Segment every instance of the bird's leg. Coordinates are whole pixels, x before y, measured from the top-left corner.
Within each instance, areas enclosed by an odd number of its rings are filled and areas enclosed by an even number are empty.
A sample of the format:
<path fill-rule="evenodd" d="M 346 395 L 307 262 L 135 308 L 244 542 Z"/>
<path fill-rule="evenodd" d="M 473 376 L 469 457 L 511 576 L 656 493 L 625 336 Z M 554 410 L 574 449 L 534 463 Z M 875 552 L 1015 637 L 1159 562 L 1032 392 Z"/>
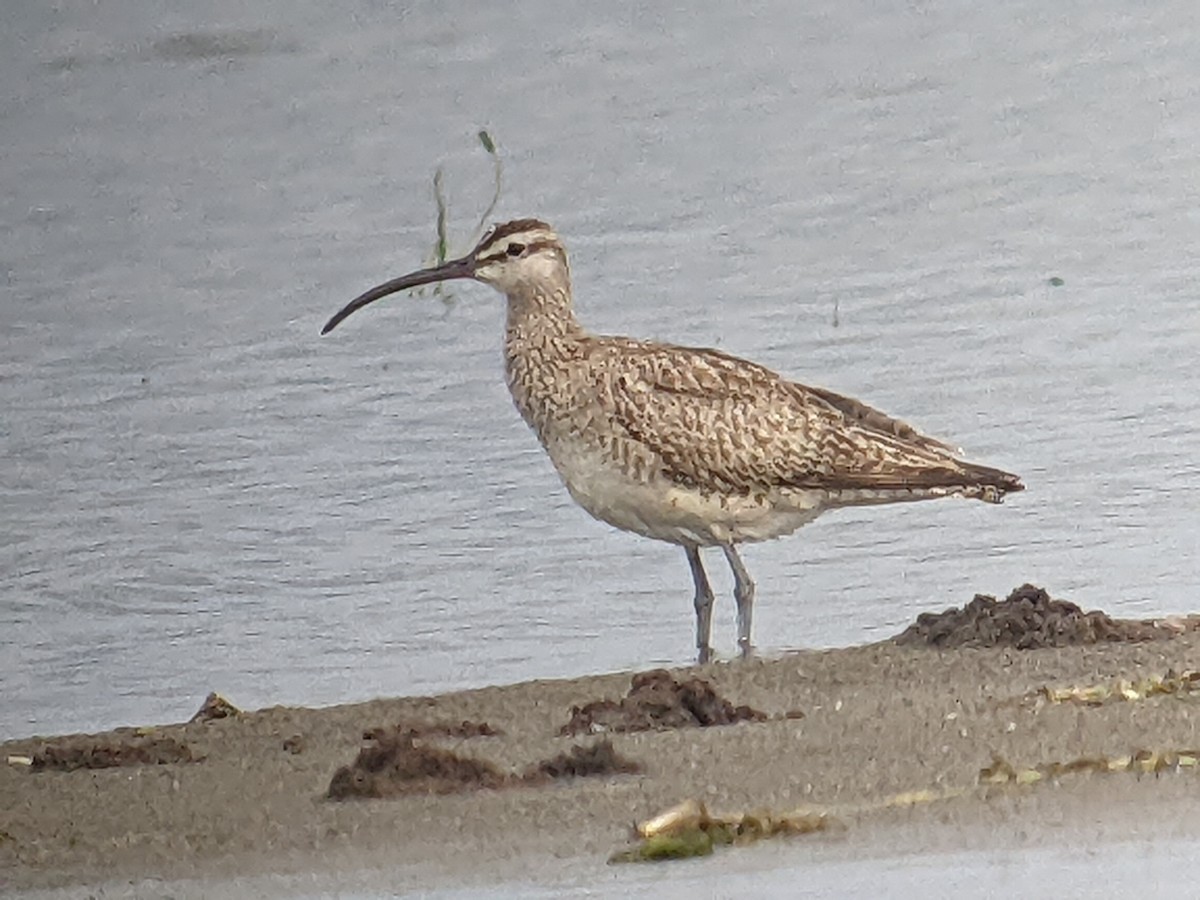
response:
<path fill-rule="evenodd" d="M 732 569 L 735 580 L 734 593 L 737 609 L 738 645 L 744 659 L 752 654 L 751 637 L 752 620 L 755 585 L 736 550 L 732 544 L 721 544 L 722 549 Z"/>
<path fill-rule="evenodd" d="M 711 625 L 714 596 L 703 566 L 698 546 L 688 544 L 684 546 L 695 587 L 694 603 L 696 614 L 696 640 L 698 652 L 698 662 L 703 665 L 711 660 Z"/>

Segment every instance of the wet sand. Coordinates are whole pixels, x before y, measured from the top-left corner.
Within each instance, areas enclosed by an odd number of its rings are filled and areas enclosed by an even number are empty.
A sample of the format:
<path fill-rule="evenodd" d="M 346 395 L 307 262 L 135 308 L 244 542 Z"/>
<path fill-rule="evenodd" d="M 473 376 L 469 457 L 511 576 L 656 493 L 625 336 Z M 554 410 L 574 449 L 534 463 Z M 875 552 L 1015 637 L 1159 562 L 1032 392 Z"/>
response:
<path fill-rule="evenodd" d="M 1196 725 L 1200 691 L 1187 675 L 1200 659 L 1200 636 L 1186 623 L 1162 630 L 1089 628 L 1085 646 L 957 647 L 927 620 L 928 641 L 885 643 L 673 671 L 686 710 L 703 684 L 712 692 L 696 714 L 736 722 L 700 727 L 668 709 L 668 727 L 624 732 L 612 713 L 630 690 L 630 673 L 494 687 L 433 697 L 388 699 L 321 709 L 273 708 L 204 721 L 83 736 L 18 740 L 0 746 L 0 890 L 162 879 L 236 879 L 389 869 L 393 889 L 495 882 L 580 863 L 601 870 L 609 855 L 633 845 L 632 825 L 690 797 L 716 811 L 808 809 L 826 813 L 834 827 L 818 833 L 770 839 L 788 852 L 868 853 L 967 849 L 1003 839 L 1041 844 L 1069 839 L 1074 828 L 1112 837 L 1192 836 L 1200 831 L 1181 811 L 1200 798 L 1200 776 L 1190 754 L 1200 749 Z M 576 773 L 561 765 L 577 747 L 587 756 L 602 740 L 639 772 Z M 365 746 L 367 763 L 387 785 L 378 800 L 329 790 L 339 769 L 342 783 L 365 783 L 351 766 Z M 418 758 L 380 753 L 387 741 Z M 1124 695 L 1111 688 L 1119 678 L 1131 682 Z M 657 674 L 648 690 L 670 690 Z M 748 852 L 737 847 L 717 847 L 717 855 Z M 464 770 L 467 783 L 444 781 Z"/>

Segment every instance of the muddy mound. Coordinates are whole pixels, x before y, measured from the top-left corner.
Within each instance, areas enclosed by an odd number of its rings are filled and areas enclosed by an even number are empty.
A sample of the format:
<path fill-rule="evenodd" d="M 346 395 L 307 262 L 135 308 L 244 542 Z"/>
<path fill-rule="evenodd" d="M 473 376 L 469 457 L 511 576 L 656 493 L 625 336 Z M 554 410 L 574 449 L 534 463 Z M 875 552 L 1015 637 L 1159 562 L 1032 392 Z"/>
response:
<path fill-rule="evenodd" d="M 601 700 L 572 708 L 570 722 L 560 731 L 567 736 L 584 733 L 627 732 L 674 728 L 718 726 L 747 721 L 764 721 L 767 715 L 746 705 L 736 707 L 717 694 L 709 682 L 699 677 L 678 681 L 667 670 L 657 669 L 633 676 L 630 692 L 621 701 Z"/>
<path fill-rule="evenodd" d="M 1052 599 L 1044 589 L 1026 584 L 1014 590 L 1003 602 L 986 595 L 977 595 L 966 606 L 939 613 L 921 613 L 915 623 L 893 639 L 899 644 L 929 646 L 941 648 L 976 647 L 1009 647 L 1021 650 L 1109 642 L 1141 642 L 1170 636 L 1172 632 L 1149 621 L 1114 619 L 1100 611 L 1085 611 L 1070 601 Z"/>
<path fill-rule="evenodd" d="M 490 763 L 461 756 L 451 751 L 426 744 L 415 731 L 404 729 L 376 729 L 364 734 L 367 745 L 360 750 L 354 762 L 337 770 L 332 779 L 326 795 L 331 799 L 344 799 L 354 797 L 381 798 L 414 793 L 443 794 L 466 790 L 501 787 L 507 778 Z"/>
<path fill-rule="evenodd" d="M 73 771 L 79 769 L 96 769 L 131 766 L 188 763 L 200 761 L 187 745 L 175 739 L 142 734 L 118 732 L 102 736 L 69 736 L 41 745 L 31 755 L 29 764 L 33 770 Z"/>

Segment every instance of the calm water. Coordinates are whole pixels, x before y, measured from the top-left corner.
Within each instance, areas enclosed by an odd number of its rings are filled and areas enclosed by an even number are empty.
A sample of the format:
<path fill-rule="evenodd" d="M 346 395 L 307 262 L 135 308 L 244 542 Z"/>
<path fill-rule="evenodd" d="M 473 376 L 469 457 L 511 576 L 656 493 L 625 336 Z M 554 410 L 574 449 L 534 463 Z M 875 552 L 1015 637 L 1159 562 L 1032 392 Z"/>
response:
<path fill-rule="evenodd" d="M 648 10 L 637 4 L 489 3 L 344 4 L 84 2 L 14 5 L 0 30 L 0 311 L 0 737 L 182 719 L 214 688 L 242 705 L 313 704 L 688 661 L 692 655 L 691 586 L 681 551 L 608 530 L 574 507 L 506 397 L 500 365 L 501 297 L 468 284 L 452 300 L 396 297 L 319 339 L 323 319 L 364 287 L 423 263 L 432 243 L 432 169 L 443 164 L 460 251 L 488 197 L 491 170 L 473 135 L 488 126 L 504 154 L 505 193 L 497 218 L 535 214 L 556 224 L 571 248 L 581 318 L 595 329 L 717 346 L 870 401 L 1025 477 L 1030 490 L 1000 508 L 954 501 L 829 515 L 790 539 L 746 550 L 761 595 L 755 635 L 766 653 L 884 638 L 917 614 L 1030 582 L 1122 616 L 1194 609 L 1200 575 L 1200 156 L 1200 12 L 1193 2 L 1046 4 L 713 3 L 709 10 Z M 723 594 L 714 630 L 719 652 L 733 650 L 732 601 Z"/>

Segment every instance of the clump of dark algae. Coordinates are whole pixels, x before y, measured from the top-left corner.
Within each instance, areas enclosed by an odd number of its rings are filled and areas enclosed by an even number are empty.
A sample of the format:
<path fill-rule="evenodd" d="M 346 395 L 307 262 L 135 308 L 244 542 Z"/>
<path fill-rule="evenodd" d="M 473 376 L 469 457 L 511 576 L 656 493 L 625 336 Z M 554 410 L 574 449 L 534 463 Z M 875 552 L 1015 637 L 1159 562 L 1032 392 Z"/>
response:
<path fill-rule="evenodd" d="M 529 768 L 523 777 L 524 783 L 535 784 L 569 778 L 605 776 L 623 774 L 637 774 L 642 770 L 640 765 L 618 753 L 607 738 L 587 746 L 575 745 L 567 752 L 543 761 Z"/>
<path fill-rule="evenodd" d="M 468 791 L 526 786 L 534 787 L 569 778 L 609 776 L 641 772 L 641 766 L 616 752 L 610 741 L 600 741 L 588 746 L 575 745 L 569 751 L 531 765 L 521 775 L 503 772 L 489 761 L 462 756 L 454 751 L 432 745 L 422 737 L 422 732 L 401 726 L 370 730 L 364 734 L 365 744 L 351 765 L 341 767 L 335 772 L 327 792 L 328 799 L 383 798 L 414 794 L 444 794 Z"/>
<path fill-rule="evenodd" d="M 921 613 L 914 623 L 894 638 L 895 643 L 950 649 L 964 647 L 1007 647 L 1022 650 L 1113 642 L 1141 642 L 1169 637 L 1178 632 L 1147 620 L 1115 619 L 1098 610 L 1085 611 L 1070 601 L 1054 599 L 1042 588 L 1026 584 L 1012 591 L 1003 602 L 991 596 L 978 594 L 965 607 L 949 609 L 941 613 Z"/>
<path fill-rule="evenodd" d="M 462 720 L 461 722 L 448 722 L 402 723 L 399 728 L 411 730 L 421 737 L 438 736 L 461 739 L 498 736 L 503 734 L 502 730 L 494 727 L 487 722 L 483 721 Z"/>
<path fill-rule="evenodd" d="M 44 743 L 32 752 L 28 763 L 33 771 L 72 771 L 80 769 L 93 769 L 200 762 L 202 757 L 196 756 L 188 745 L 173 738 L 130 731 L 119 731 L 105 735 L 79 735 L 63 737 Z"/>
<path fill-rule="evenodd" d="M 402 728 L 373 729 L 364 734 L 365 744 L 351 765 L 339 768 L 332 778 L 327 794 L 330 799 L 367 798 L 383 798 L 409 794 L 444 794 L 484 788 L 497 788 L 505 785 L 508 778 L 491 763 L 462 756 L 452 751 L 431 745 L 421 738 L 419 732 Z"/>
<path fill-rule="evenodd" d="M 609 732 L 630 732 L 691 727 L 706 727 L 767 720 L 767 714 L 745 705 L 735 706 L 716 692 L 709 681 L 696 677 L 679 681 L 662 668 L 634 675 L 627 696 L 618 701 L 600 700 L 573 707 L 570 720 L 561 730 L 563 735 L 591 734 Z"/>

